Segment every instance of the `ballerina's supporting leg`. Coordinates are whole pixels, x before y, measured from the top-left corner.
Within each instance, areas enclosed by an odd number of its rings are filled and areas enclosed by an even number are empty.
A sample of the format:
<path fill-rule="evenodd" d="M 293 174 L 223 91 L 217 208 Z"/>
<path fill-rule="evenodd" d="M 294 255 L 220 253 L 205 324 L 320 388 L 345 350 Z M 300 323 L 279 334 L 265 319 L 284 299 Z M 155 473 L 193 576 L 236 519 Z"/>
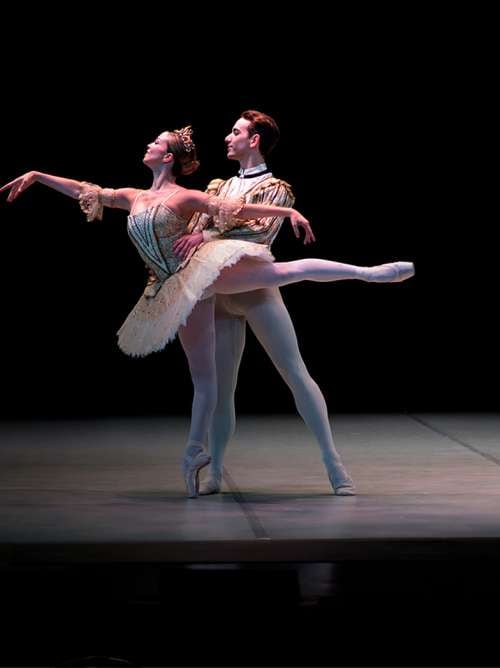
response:
<path fill-rule="evenodd" d="M 239 367 L 242 357 L 245 343 L 246 323 L 244 318 L 226 314 L 220 308 L 215 320 L 216 340 L 217 394 L 217 405 L 209 429 L 209 452 L 212 459 L 210 465 L 209 474 L 200 487 L 200 495 L 219 493 L 221 489 L 223 470 L 223 461 L 226 448 L 234 433 L 236 424 L 235 405 L 235 394 Z"/>
<path fill-rule="evenodd" d="M 412 262 L 396 262 L 370 267 L 363 267 L 332 261 L 320 259 L 305 259 L 288 262 L 281 262 L 273 263 L 260 261 L 250 258 L 244 258 L 236 264 L 223 270 L 217 280 L 207 291 L 206 295 L 216 293 L 227 294 L 250 291 L 261 288 L 278 287 L 302 281 L 329 282 L 344 280 L 360 280 L 368 282 L 400 282 L 414 275 L 414 267 Z"/>
<path fill-rule="evenodd" d="M 205 452 L 208 430 L 216 404 L 217 396 L 217 387 L 215 357 L 214 298 L 209 298 L 197 303 L 187 321 L 186 325 L 179 329 L 179 338 L 187 358 L 194 389 L 190 429 L 186 448 L 183 459 L 182 469 L 189 498 L 194 498 L 198 496 L 199 486 L 199 471 L 210 463 L 211 457 Z"/>

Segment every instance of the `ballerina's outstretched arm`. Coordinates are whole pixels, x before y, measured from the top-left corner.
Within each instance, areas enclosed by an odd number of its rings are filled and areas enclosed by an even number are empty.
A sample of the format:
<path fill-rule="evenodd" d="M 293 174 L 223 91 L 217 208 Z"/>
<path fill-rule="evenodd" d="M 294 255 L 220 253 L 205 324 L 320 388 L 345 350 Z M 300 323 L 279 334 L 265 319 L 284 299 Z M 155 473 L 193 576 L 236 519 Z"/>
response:
<path fill-rule="evenodd" d="M 204 229 L 202 224 L 198 225 L 199 221 L 211 221 L 212 217 L 205 214 L 200 216 L 201 211 L 197 210 L 195 215 L 191 219 L 189 226 L 190 232 L 181 236 L 173 245 L 174 252 L 183 260 L 187 258 L 191 251 L 205 241 L 228 239 L 232 238 L 230 229 L 221 228 L 220 221 L 216 221 L 217 226 L 210 229 Z M 236 221 L 232 228 L 245 227 L 251 222 L 253 231 L 255 231 L 255 224 L 257 224 L 260 235 L 253 234 L 249 239 L 242 238 L 240 239 L 260 243 L 268 243 L 272 241 L 273 235 L 268 236 L 275 221 L 282 221 L 284 217 L 277 214 L 274 208 L 271 216 L 256 216 L 249 218 L 245 215 L 244 220 Z M 301 232 L 303 232 L 303 243 L 306 245 L 316 240 L 309 221 L 300 214 L 289 219 L 296 238 L 300 238 Z M 293 199 L 289 191 L 282 187 L 282 195 L 289 201 Z M 213 200 L 214 194 L 207 190 L 205 194 Z M 202 201 L 194 199 L 196 206 L 204 205 Z M 285 206 L 277 205 L 288 212 L 293 210 Z M 258 209 L 261 210 L 266 207 L 258 205 Z M 246 208 L 245 213 L 251 209 Z M 240 203 L 237 199 L 236 206 Z"/>
<path fill-rule="evenodd" d="M 78 199 L 87 215 L 87 220 L 101 219 L 103 206 L 130 210 L 133 202 L 139 191 L 138 189 L 129 187 L 115 189 L 109 188 L 104 188 L 88 182 L 75 180 L 35 171 L 29 171 L 6 184 L 0 188 L 0 192 L 10 189 L 7 202 L 12 202 L 23 192 L 34 183 L 38 182 L 74 199 Z"/>
<path fill-rule="evenodd" d="M 302 214 L 292 207 L 246 203 L 243 196 L 238 199 L 227 199 L 196 190 L 186 190 L 183 204 L 191 209 L 190 215 L 196 211 L 213 216 L 215 227 L 221 232 L 244 225 L 246 221 L 263 217 L 289 217 L 294 230 L 299 226 L 310 232 L 310 223 Z M 310 239 L 314 241 L 314 236 Z"/>

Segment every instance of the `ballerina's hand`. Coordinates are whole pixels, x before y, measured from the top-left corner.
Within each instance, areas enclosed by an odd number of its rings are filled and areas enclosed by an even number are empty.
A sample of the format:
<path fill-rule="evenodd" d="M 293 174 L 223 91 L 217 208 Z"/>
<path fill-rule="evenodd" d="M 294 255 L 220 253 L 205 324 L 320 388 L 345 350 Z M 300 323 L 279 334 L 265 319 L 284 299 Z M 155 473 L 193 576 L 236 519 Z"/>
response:
<path fill-rule="evenodd" d="M 311 226 L 308 220 L 297 211 L 294 209 L 290 216 L 290 219 L 295 236 L 299 238 L 300 235 L 299 228 L 303 229 L 305 234 L 304 239 L 304 245 L 315 241 L 315 237 L 312 231 Z"/>
<path fill-rule="evenodd" d="M 7 198 L 7 202 L 12 202 L 19 194 L 25 190 L 34 183 L 36 182 L 37 178 L 37 172 L 33 171 L 30 171 L 17 178 L 6 184 L 0 188 L 0 193 L 9 188 L 11 189 Z"/>
<path fill-rule="evenodd" d="M 197 247 L 201 244 L 203 240 L 203 236 L 202 232 L 197 232 L 195 233 L 187 234 L 180 237 L 173 245 L 173 249 L 175 254 L 180 256 L 181 259 L 184 260 L 192 249 Z"/>

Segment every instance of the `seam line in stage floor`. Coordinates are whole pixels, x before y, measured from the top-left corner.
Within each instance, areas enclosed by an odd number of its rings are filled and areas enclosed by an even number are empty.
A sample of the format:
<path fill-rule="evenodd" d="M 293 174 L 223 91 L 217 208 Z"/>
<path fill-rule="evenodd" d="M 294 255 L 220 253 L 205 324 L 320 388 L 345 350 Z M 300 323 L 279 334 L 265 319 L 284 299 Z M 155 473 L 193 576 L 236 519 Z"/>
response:
<path fill-rule="evenodd" d="M 412 414 L 405 414 L 412 419 L 432 431 L 443 437 L 448 439 L 457 444 L 458 444 L 475 453 L 498 466 L 500 466 L 500 459 L 488 453 L 483 452 L 465 441 L 449 434 L 442 430 L 428 423 L 424 419 Z"/>
<path fill-rule="evenodd" d="M 250 503 L 245 498 L 243 494 L 239 489 L 236 483 L 230 474 L 227 468 L 223 466 L 223 478 L 227 485 L 234 499 L 239 505 L 256 538 L 262 540 L 270 540 L 270 537 L 256 514 L 253 510 Z"/>

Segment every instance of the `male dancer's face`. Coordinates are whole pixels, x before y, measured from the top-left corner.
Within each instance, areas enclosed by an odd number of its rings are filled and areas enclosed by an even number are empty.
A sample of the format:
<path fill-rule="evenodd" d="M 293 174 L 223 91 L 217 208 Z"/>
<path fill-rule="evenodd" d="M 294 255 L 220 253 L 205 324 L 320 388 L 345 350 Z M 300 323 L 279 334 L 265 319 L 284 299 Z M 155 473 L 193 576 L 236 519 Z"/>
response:
<path fill-rule="evenodd" d="M 239 118 L 234 125 L 230 133 L 226 136 L 225 140 L 227 149 L 227 158 L 233 160 L 243 161 L 251 152 L 256 147 L 256 135 L 249 136 L 248 131 L 251 122 L 243 118 Z"/>

